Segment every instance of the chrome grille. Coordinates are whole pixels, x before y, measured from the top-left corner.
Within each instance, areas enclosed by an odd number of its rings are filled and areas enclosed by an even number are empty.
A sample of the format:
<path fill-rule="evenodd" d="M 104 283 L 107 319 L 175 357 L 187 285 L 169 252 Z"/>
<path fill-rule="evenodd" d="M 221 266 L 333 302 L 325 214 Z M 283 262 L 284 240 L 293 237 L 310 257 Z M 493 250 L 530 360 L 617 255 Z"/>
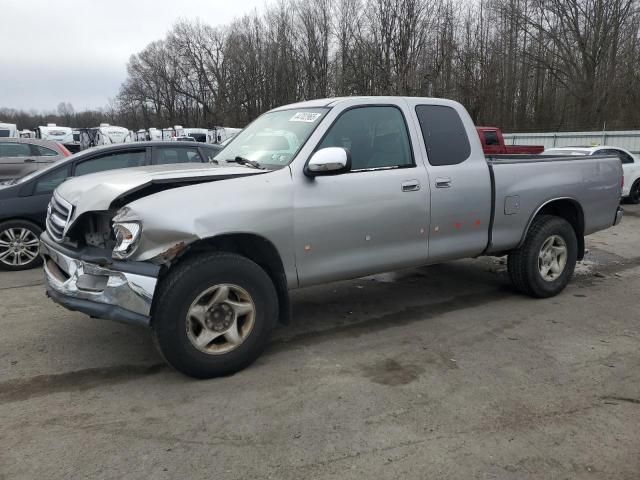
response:
<path fill-rule="evenodd" d="M 60 242 L 63 240 L 66 228 L 71 216 L 72 210 L 72 205 L 54 192 L 51 200 L 48 206 L 46 222 L 46 229 L 48 233 L 55 241 Z"/>

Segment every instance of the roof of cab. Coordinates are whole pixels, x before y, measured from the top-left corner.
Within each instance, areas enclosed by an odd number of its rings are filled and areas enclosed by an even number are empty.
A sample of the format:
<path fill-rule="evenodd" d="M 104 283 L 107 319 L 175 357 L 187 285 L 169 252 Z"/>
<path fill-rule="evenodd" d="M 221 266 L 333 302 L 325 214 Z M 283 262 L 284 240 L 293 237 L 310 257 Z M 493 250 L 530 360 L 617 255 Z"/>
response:
<path fill-rule="evenodd" d="M 455 101 L 441 98 L 429 97 L 411 97 L 389 96 L 347 96 L 345 97 L 335 97 L 316 99 L 289 104 L 274 108 L 271 112 L 293 109 L 304 108 L 324 108 L 336 106 L 338 104 L 346 101 L 369 100 L 373 102 L 382 102 L 386 100 L 396 99 L 400 98 L 410 100 L 414 100 L 418 99 L 426 102 L 438 104 L 458 104 Z"/>

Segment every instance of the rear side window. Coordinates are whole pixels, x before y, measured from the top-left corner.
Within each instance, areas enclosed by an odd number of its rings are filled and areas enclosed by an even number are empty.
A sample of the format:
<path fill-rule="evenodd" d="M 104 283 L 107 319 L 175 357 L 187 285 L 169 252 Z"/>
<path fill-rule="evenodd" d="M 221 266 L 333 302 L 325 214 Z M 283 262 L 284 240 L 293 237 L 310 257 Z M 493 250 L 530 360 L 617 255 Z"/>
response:
<path fill-rule="evenodd" d="M 201 162 L 201 158 L 196 147 L 192 148 L 175 148 L 155 147 L 153 155 L 153 164 L 173 164 L 178 163 Z"/>
<path fill-rule="evenodd" d="M 59 153 L 51 149 L 44 147 L 40 145 L 31 145 L 32 148 L 37 156 L 56 156 L 60 155 Z"/>
<path fill-rule="evenodd" d="M 484 131 L 485 145 L 489 146 L 498 145 L 499 145 L 498 137 L 496 131 Z"/>
<path fill-rule="evenodd" d="M 141 166 L 145 164 L 145 150 L 133 151 L 120 152 L 91 159 L 77 164 L 75 168 L 75 176 L 79 176 L 109 170 L 132 167 Z"/>
<path fill-rule="evenodd" d="M 352 170 L 362 170 L 380 168 L 407 167 L 414 166 L 408 134 L 403 115 L 399 109 L 391 106 L 377 106 L 373 107 L 360 107 L 345 111 L 330 128 L 318 148 L 337 147 L 342 147 L 350 152 L 352 161 Z"/>
<path fill-rule="evenodd" d="M 33 195 L 50 194 L 62 183 L 69 177 L 69 167 L 65 166 L 64 168 L 59 168 L 41 176 L 36 182 L 35 185 Z"/>
<path fill-rule="evenodd" d="M 29 144 L 25 143 L 2 142 L 0 145 L 0 157 L 26 157 L 31 156 L 31 152 Z"/>
<path fill-rule="evenodd" d="M 424 142 L 426 147 L 429 163 L 434 166 L 455 165 L 463 162 L 470 156 L 470 146 L 465 128 L 457 112 L 452 107 L 437 105 L 418 105 L 416 109 Z"/>

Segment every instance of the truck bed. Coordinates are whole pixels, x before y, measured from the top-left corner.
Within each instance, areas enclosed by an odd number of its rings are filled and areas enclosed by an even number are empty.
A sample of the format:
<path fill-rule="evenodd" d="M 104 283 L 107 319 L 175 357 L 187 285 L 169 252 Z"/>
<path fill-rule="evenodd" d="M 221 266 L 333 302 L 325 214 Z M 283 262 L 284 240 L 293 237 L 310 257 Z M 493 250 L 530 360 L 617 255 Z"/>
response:
<path fill-rule="evenodd" d="M 576 205 L 584 222 L 584 235 L 612 226 L 615 213 L 620 201 L 622 169 L 618 156 L 555 156 L 533 155 L 494 155 L 486 157 L 491 176 L 494 206 L 488 253 L 498 253 L 511 249 L 520 244 L 529 224 L 537 212 L 550 200 L 565 199 Z"/>

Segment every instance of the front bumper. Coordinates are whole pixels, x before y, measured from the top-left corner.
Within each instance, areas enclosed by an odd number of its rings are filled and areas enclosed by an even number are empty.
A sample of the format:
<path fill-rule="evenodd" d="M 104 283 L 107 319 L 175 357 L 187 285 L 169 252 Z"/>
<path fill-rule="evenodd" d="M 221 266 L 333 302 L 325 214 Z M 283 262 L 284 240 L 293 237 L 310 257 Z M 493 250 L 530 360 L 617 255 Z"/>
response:
<path fill-rule="evenodd" d="M 71 249 L 53 242 L 45 232 L 41 238 L 41 254 L 43 258 L 47 293 L 54 301 L 71 310 L 78 311 L 94 317 L 118 321 L 130 324 L 148 326 L 150 322 L 150 314 L 153 295 L 156 287 L 159 268 L 153 265 L 111 261 L 102 256 Z"/>

